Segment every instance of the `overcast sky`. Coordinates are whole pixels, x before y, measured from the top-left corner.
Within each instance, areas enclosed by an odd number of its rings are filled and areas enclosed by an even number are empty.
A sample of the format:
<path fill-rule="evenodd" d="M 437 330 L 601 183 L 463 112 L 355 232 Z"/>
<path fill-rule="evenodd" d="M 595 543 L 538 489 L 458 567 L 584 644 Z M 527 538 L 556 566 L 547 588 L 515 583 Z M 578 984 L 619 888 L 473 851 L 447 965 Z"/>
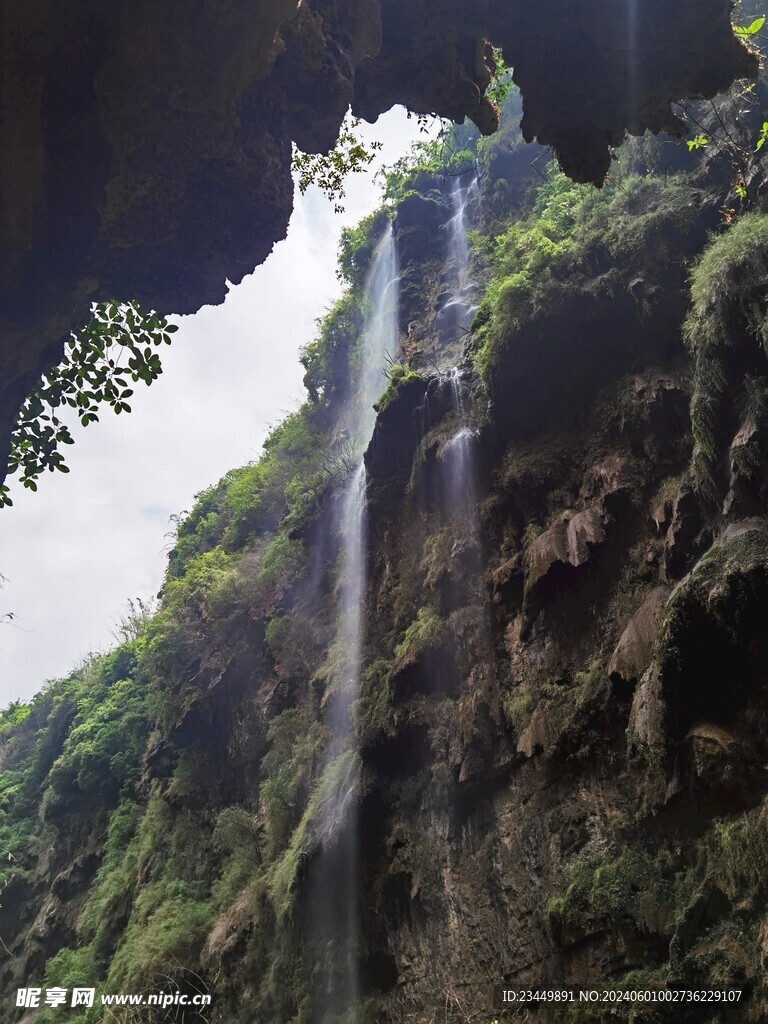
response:
<path fill-rule="evenodd" d="M 268 430 L 305 397 L 297 351 L 314 337 L 314 322 L 341 292 L 335 275 L 338 238 L 343 225 L 355 223 L 376 204 L 380 192 L 370 173 L 349 179 L 345 214 L 334 214 L 331 203 L 314 189 L 298 199 L 286 241 L 279 243 L 268 260 L 240 285 L 231 289 L 224 304 L 178 320 L 180 328 L 171 347 L 163 350 L 164 374 L 149 388 L 136 384 L 131 415 L 116 416 L 106 409 L 99 424 L 73 429 L 75 444 L 66 451 L 70 474 L 45 474 L 36 494 L 12 485 L 13 508 L 0 510 L 0 572 L 7 579 L 0 595 L 0 613 L 13 612 L 13 622 L 0 626 L 0 705 L 32 696 L 47 679 L 64 675 L 90 652 L 107 650 L 113 643 L 112 632 L 127 608 L 128 598 L 152 598 L 161 586 L 174 513 L 190 509 L 196 493 L 219 479 L 228 470 L 257 458 Z M 417 137 L 416 122 L 395 110 L 364 129 L 367 137 L 385 144 L 375 166 L 395 162 Z"/>

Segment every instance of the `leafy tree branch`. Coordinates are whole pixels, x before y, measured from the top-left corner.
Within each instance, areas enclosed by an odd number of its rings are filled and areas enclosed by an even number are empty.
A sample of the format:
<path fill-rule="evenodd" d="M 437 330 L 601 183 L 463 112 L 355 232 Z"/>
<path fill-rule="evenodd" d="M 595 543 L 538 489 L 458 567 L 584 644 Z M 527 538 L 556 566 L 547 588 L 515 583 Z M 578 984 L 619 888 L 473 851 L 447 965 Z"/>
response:
<path fill-rule="evenodd" d="M 83 427 L 98 421 L 100 406 L 107 405 L 117 414 L 132 411 L 128 401 L 133 393 L 132 384 L 142 381 L 149 386 L 163 372 L 157 348 L 163 344 L 170 344 L 172 335 L 178 328 L 154 312 L 145 312 L 136 301 L 125 303 L 110 301 L 91 306 L 91 318 L 81 330 L 72 333 L 66 343 L 63 360 L 43 375 L 38 385 L 26 399 L 20 410 L 12 437 L 7 469 L 8 476 L 18 473 L 23 486 L 34 491 L 44 470 L 69 472 L 61 447 L 73 443 L 72 433 L 60 414 L 68 408 L 75 409 Z M 12 504 L 7 484 L 0 487 L 0 508 Z"/>
<path fill-rule="evenodd" d="M 317 185 L 334 204 L 334 212 L 339 213 L 345 212 L 342 200 L 345 196 L 345 182 L 348 174 L 364 172 L 373 161 L 377 151 L 381 150 L 383 143 L 375 141 L 366 146 L 357 133 L 362 120 L 348 115 L 342 125 L 337 145 L 327 154 L 306 154 L 294 146 L 292 168 L 298 179 L 299 192 L 303 195 L 312 184 Z"/>

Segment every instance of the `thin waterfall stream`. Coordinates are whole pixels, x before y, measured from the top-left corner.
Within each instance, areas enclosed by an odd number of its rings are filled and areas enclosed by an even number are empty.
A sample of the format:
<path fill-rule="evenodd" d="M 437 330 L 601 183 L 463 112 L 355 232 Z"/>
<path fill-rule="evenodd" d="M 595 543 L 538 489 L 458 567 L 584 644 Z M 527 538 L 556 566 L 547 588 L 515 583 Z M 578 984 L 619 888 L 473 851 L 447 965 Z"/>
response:
<path fill-rule="evenodd" d="M 469 421 L 465 409 L 461 371 L 455 365 L 448 373 L 452 408 L 457 424 L 457 430 L 442 448 L 445 513 L 449 517 L 460 513 L 473 534 L 477 521 L 476 498 L 477 491 L 475 457 L 476 429 Z M 450 200 L 452 215 L 447 222 L 446 267 L 454 282 L 451 296 L 439 314 L 445 320 L 447 316 L 458 338 L 467 333 L 477 307 L 471 304 L 476 288 L 469 271 L 469 248 L 466 213 L 468 205 L 478 189 L 477 173 L 454 178 L 451 184 Z"/>
<path fill-rule="evenodd" d="M 447 235 L 446 246 L 446 267 L 452 282 L 450 295 L 438 313 L 437 320 L 438 330 L 445 340 L 459 340 L 467 334 L 478 307 L 475 303 L 476 284 L 469 275 L 469 246 L 467 228 L 467 208 L 478 193 L 478 178 L 475 171 L 452 179 L 450 190 L 451 217 L 444 226 Z"/>
<path fill-rule="evenodd" d="M 399 272 L 394 232 L 389 226 L 376 251 L 365 288 L 371 312 L 360 342 L 361 374 L 346 426 L 360 461 L 345 486 L 339 506 L 338 532 L 340 555 L 338 626 L 335 645 L 336 667 L 332 694 L 328 696 L 326 755 L 321 806 L 317 827 L 321 850 L 314 906 L 318 939 L 326 951 L 315 989 L 317 995 L 313 1022 L 335 1020 L 360 1000 L 360 828 L 358 802 L 360 764 L 356 749 L 352 708 L 360 692 L 365 634 L 365 598 L 367 586 L 366 470 L 362 454 L 370 441 L 375 424 L 374 403 L 384 390 L 387 359 L 396 349 L 398 340 Z"/>

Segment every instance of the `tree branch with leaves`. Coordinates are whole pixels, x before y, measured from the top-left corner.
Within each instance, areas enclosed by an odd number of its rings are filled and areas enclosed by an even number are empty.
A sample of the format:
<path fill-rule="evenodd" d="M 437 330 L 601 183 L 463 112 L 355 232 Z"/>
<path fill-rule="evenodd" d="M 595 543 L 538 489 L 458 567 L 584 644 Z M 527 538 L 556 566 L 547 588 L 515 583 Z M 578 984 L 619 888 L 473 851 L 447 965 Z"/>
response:
<path fill-rule="evenodd" d="M 18 474 L 23 486 L 35 492 L 40 475 L 46 471 L 70 472 L 61 448 L 74 442 L 71 433 L 61 414 L 69 408 L 74 409 L 83 427 L 98 421 L 100 407 L 105 404 L 117 414 L 132 411 L 128 401 L 133 394 L 132 384 L 142 381 L 149 386 L 163 372 L 158 347 L 171 342 L 171 335 L 179 329 L 153 311 L 145 312 L 136 301 L 125 303 L 110 301 L 91 306 L 91 318 L 83 328 L 71 334 L 65 344 L 64 358 L 57 365 L 44 373 L 38 385 L 25 400 L 19 412 L 12 436 L 7 471 L 8 476 Z M 12 505 L 7 484 L 0 487 L 0 507 Z"/>

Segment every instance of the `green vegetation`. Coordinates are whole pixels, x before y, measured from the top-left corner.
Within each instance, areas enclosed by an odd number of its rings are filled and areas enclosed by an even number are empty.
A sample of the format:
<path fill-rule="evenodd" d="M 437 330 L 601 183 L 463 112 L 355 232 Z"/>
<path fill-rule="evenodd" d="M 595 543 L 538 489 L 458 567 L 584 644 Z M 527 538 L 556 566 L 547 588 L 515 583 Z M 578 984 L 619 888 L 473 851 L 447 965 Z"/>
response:
<path fill-rule="evenodd" d="M 389 214 L 385 207 L 381 207 L 364 218 L 355 227 L 347 227 L 342 230 L 338 258 L 338 277 L 354 290 L 354 294 L 359 295 L 364 286 L 378 243 L 382 236 L 389 219 Z M 340 302 L 350 304 L 350 294 L 348 293 Z M 325 322 L 330 325 L 330 317 Z"/>
<path fill-rule="evenodd" d="M 151 384 L 162 372 L 160 358 L 155 349 L 163 343 L 170 344 L 171 336 L 178 328 L 153 312 L 144 312 L 136 302 L 124 303 L 114 301 L 92 304 L 90 320 L 66 341 L 63 359 L 48 371 L 23 403 L 13 431 L 7 469 L 8 476 L 19 472 L 21 483 L 31 490 L 37 490 L 37 482 L 45 470 L 69 472 L 61 447 L 73 443 L 71 432 L 58 411 L 66 406 L 75 410 L 83 427 L 99 420 L 99 407 L 105 403 L 117 414 L 130 411 L 128 400 L 134 392 L 129 383 Z M 0 507 L 12 504 L 7 484 L 0 487 Z"/>
<path fill-rule="evenodd" d="M 77 715 L 69 731 L 60 755 L 54 762 L 48 774 L 48 788 L 42 806 L 43 816 L 49 816 L 79 793 L 88 795 L 89 799 L 108 802 L 127 785 L 132 786 L 137 781 L 137 767 L 147 739 L 144 686 L 132 679 L 108 680 L 109 667 L 97 662 L 93 670 L 100 679 L 84 680 L 83 695 L 78 702 Z"/>
<path fill-rule="evenodd" d="M 359 118 L 348 116 L 342 125 L 336 146 L 327 154 L 305 154 L 294 146 L 292 170 L 298 175 L 299 190 L 303 195 L 312 184 L 320 188 L 334 204 L 334 212 L 343 214 L 344 208 L 342 201 L 345 195 L 345 183 L 348 175 L 364 172 L 373 161 L 377 152 L 382 148 L 382 142 L 374 141 L 367 145 L 362 142 L 358 133 L 361 123 Z"/>
<path fill-rule="evenodd" d="M 492 72 L 492 80 L 486 94 L 494 105 L 501 108 L 514 88 L 511 69 L 507 66 L 501 48 L 493 47 L 488 69 Z"/>
<path fill-rule="evenodd" d="M 322 827 L 333 829 L 335 823 L 322 821 L 330 808 L 338 807 L 344 795 L 357 789 L 359 784 L 360 762 L 358 753 L 353 750 L 342 754 L 326 766 L 313 788 L 300 822 L 293 832 L 285 853 L 274 864 L 269 884 L 269 893 L 279 919 L 285 917 L 292 908 L 297 877 L 304 862 L 317 840 L 316 829 Z"/>
<path fill-rule="evenodd" d="M 387 659 L 377 659 L 365 669 L 362 680 L 360 695 L 353 710 L 360 744 L 363 749 L 376 745 L 387 735 L 391 726 L 392 708 L 392 691 L 390 682 L 392 666 Z"/>
<path fill-rule="evenodd" d="M 236 552 L 277 529 L 282 519 L 306 501 L 306 492 L 315 484 L 315 474 L 323 468 L 327 451 L 326 416 L 318 403 L 308 402 L 279 425 L 264 442 L 264 454 L 258 462 L 228 473 L 220 483 L 199 495 L 194 510 L 179 523 L 176 545 L 170 557 L 170 575 L 180 577 L 186 573 L 193 558 L 206 553 L 220 545 L 225 552 Z"/>
<path fill-rule="evenodd" d="M 548 181 L 537 188 L 529 215 L 514 222 L 495 237 L 482 236 L 474 240 L 474 249 L 489 262 L 491 277 L 473 326 L 472 355 L 477 371 L 489 388 L 516 333 L 557 305 L 562 290 L 579 286 L 587 291 L 595 287 L 595 269 L 618 263 L 651 273 L 662 260 L 673 258 L 681 235 L 685 235 L 695 225 L 695 209 L 691 203 L 690 188 L 683 179 L 667 180 L 630 177 L 599 192 L 588 186 L 576 185 L 552 167 Z"/>
<path fill-rule="evenodd" d="M 663 849 L 652 854 L 641 847 L 621 844 L 620 850 L 584 852 L 569 862 L 564 873 L 561 892 L 546 903 L 546 914 L 549 927 L 557 942 L 565 945 L 579 941 L 585 936 L 603 928 L 626 934 L 633 931 L 640 937 L 652 934 L 671 935 L 682 920 L 703 881 L 696 871 Z M 615 987 L 629 989 L 639 987 L 641 977 L 647 988 L 664 988 L 668 980 L 669 964 L 656 962 L 651 955 L 643 972 L 631 972 L 616 980 Z"/>
<path fill-rule="evenodd" d="M 748 39 L 757 35 L 764 26 L 766 19 L 763 15 L 755 19 L 747 25 L 739 26 L 734 26 L 734 34 L 741 39 Z"/>
<path fill-rule="evenodd" d="M 443 132 L 434 140 L 416 142 L 409 153 L 383 172 L 385 202 L 396 205 L 414 193 L 424 195 L 437 188 L 445 179 L 472 170 L 476 161 L 473 143 L 478 136 L 477 130 L 452 128 Z"/>
<path fill-rule="evenodd" d="M 504 695 L 502 708 L 507 725 L 518 738 L 529 722 L 536 705 L 536 695 L 527 689 L 520 692 L 516 689 Z"/>
<path fill-rule="evenodd" d="M 727 392 L 736 390 L 742 383 L 739 367 L 748 361 L 743 350 L 751 346 L 768 345 L 768 216 L 754 213 L 743 216 L 721 235 L 714 238 L 694 268 L 691 277 L 692 308 L 685 324 L 686 339 L 695 359 L 694 392 L 691 404 L 691 420 L 696 447 L 692 465 L 695 483 L 700 493 L 715 501 L 721 493 L 721 462 L 728 439 L 723 432 L 729 421 L 724 414 Z"/>
<path fill-rule="evenodd" d="M 387 370 L 387 387 L 379 401 L 373 407 L 381 414 L 391 403 L 395 401 L 403 388 L 412 381 L 419 381 L 426 382 L 419 372 L 406 365 L 399 363 L 392 363 Z"/>
<path fill-rule="evenodd" d="M 29 869 L 50 838 L 49 822 L 77 807 L 101 803 L 114 807 L 120 796 L 132 792 L 137 780 L 139 758 L 146 744 L 148 728 L 144 713 L 145 685 L 136 678 L 137 657 L 144 640 L 120 646 L 109 655 L 94 659 L 65 679 L 49 684 L 27 705 L 14 704 L 3 713 L 2 727 L 14 722 L 13 728 L 3 730 L 3 766 L 0 772 L 0 883 L 5 883 L 13 874 Z"/>
<path fill-rule="evenodd" d="M 745 957 L 759 963 L 757 931 L 745 920 L 723 916 L 728 898 L 743 907 L 746 894 L 762 903 L 767 895 L 768 847 L 766 840 L 766 802 L 745 814 L 712 822 L 686 850 L 657 848 L 655 852 L 621 838 L 602 848 L 591 843 L 565 866 L 559 893 L 549 899 L 546 908 L 547 922 L 558 944 L 568 946 L 601 929 L 616 929 L 626 936 L 632 931 L 639 939 L 655 934 L 670 942 L 670 962 L 654 963 L 651 955 L 643 971 L 633 971 L 616 981 L 621 988 L 665 988 L 672 968 L 676 974 L 711 980 L 714 971 L 728 971 L 728 950 L 736 949 L 736 971 L 742 971 Z M 726 937 L 726 963 L 717 961 L 717 942 Z M 695 933 L 689 929 L 689 921 L 697 921 Z M 710 917 L 702 917 L 708 906 Z"/>
<path fill-rule="evenodd" d="M 29 715 L 31 710 L 30 705 L 18 701 L 14 701 L 0 712 L 0 742 L 20 727 Z"/>
<path fill-rule="evenodd" d="M 321 403 L 327 407 L 337 407 L 348 394 L 348 376 L 347 369 L 352 349 L 362 329 L 363 320 L 358 299 L 350 289 L 337 303 L 319 325 L 319 337 L 302 350 L 302 362 L 306 370 L 304 382 L 312 402 Z M 356 253 L 350 252 L 350 263 L 356 259 Z"/>
<path fill-rule="evenodd" d="M 764 801 L 761 805 L 741 817 L 716 822 L 710 848 L 711 861 L 718 866 L 723 875 L 723 886 L 732 898 L 737 898 L 746 891 L 764 896 L 768 894 L 768 803 Z"/>
<path fill-rule="evenodd" d="M 401 642 L 397 646 L 395 650 L 395 662 L 401 661 L 406 658 L 417 658 L 428 652 L 440 648 L 445 642 L 447 638 L 447 626 L 445 622 L 440 616 L 437 607 L 433 604 L 419 608 L 416 618 L 406 629 Z"/>
<path fill-rule="evenodd" d="M 260 796 L 266 813 L 265 840 L 267 853 L 276 856 L 285 848 L 293 828 L 298 824 L 303 806 L 320 762 L 325 734 L 323 726 L 306 711 L 290 708 L 276 717 L 270 726 L 268 734 L 270 748 L 262 763 L 263 780 Z"/>

